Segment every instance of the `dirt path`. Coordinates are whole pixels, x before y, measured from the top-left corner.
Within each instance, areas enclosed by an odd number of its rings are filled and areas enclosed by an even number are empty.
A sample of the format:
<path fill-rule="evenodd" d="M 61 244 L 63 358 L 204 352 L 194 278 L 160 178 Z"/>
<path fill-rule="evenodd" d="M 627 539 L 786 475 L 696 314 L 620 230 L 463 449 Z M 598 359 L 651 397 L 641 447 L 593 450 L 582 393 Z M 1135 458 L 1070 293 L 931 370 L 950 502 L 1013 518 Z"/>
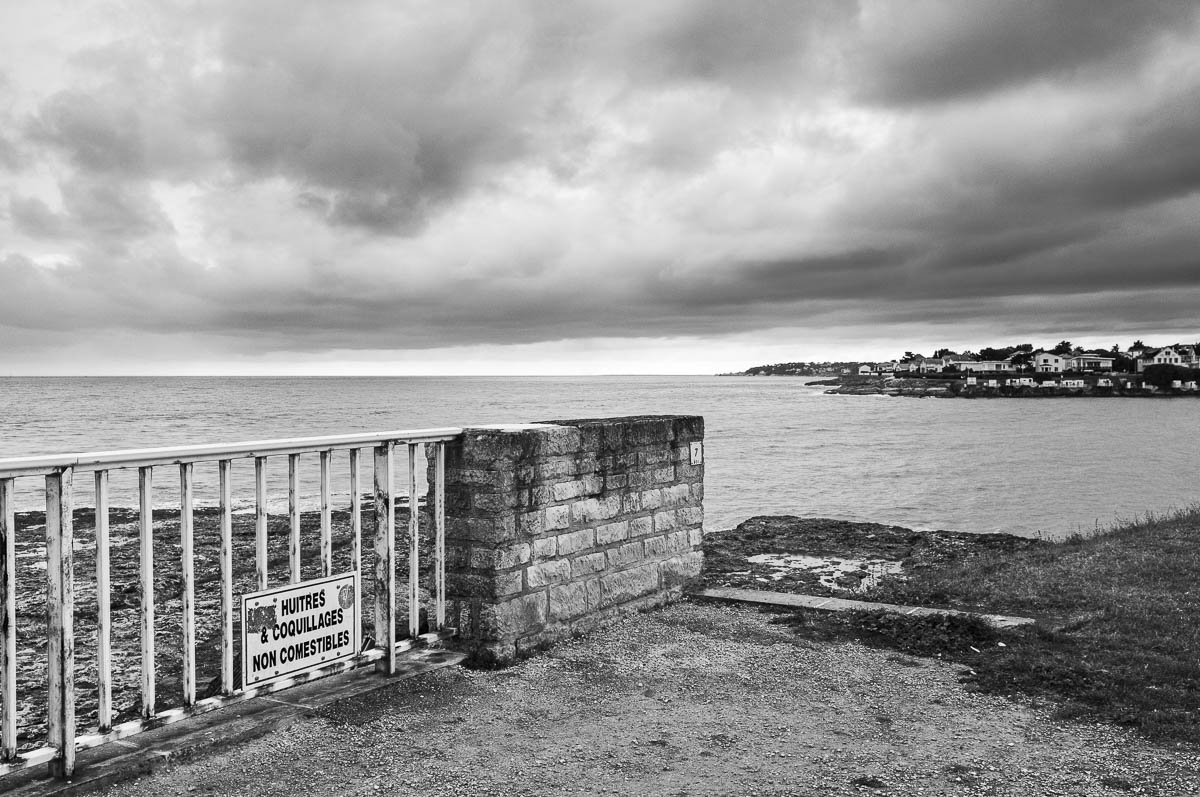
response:
<path fill-rule="evenodd" d="M 682 604 L 628 620 L 503 671 L 483 672 L 452 668 L 394 684 L 216 758 L 178 764 L 106 792 L 112 795 L 224 794 L 235 795 L 535 795 L 580 794 L 694 795 L 848 795 L 864 793 L 946 795 L 1195 795 L 1200 778 L 1200 748 L 1163 749 L 1115 728 L 1053 722 L 1048 709 L 970 693 L 958 683 L 958 666 L 847 644 L 808 643 L 751 609 L 717 605 Z"/>

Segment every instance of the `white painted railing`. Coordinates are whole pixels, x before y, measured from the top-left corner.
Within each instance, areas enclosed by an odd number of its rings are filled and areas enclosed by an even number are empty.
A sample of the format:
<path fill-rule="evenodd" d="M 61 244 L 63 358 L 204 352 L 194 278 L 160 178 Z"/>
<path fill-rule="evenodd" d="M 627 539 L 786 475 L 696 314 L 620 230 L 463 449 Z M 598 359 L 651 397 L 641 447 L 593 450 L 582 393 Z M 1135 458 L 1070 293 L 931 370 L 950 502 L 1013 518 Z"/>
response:
<path fill-rule="evenodd" d="M 461 428 L 446 428 L 168 448 L 0 459 L 0 775 L 45 762 L 59 778 L 72 775 L 77 751 L 292 685 L 373 662 L 383 673 L 395 673 L 398 652 L 453 633 L 445 624 L 444 443 L 461 435 Z M 254 459 L 255 524 L 252 592 L 269 587 L 267 459 L 273 456 L 288 457 L 288 534 L 286 578 L 290 584 L 301 581 L 301 504 L 299 480 L 301 456 L 317 455 L 320 467 L 320 576 L 332 575 L 331 464 L 334 455 L 349 455 L 349 567 L 362 574 L 360 450 L 373 449 L 374 576 L 374 646 L 364 646 L 357 658 L 254 688 L 238 688 L 234 675 L 235 564 L 234 559 L 232 462 Z M 28 477 L 45 477 L 46 745 L 19 751 L 17 718 L 30 698 L 18 692 L 18 630 L 31 619 L 17 614 L 17 542 L 29 543 L 30 532 L 17 529 L 15 484 Z M 117 469 L 138 469 L 138 584 L 140 623 L 140 718 L 114 724 L 109 473 Z M 154 483 L 155 469 L 176 467 L 179 481 L 179 554 L 182 704 L 158 711 L 156 696 L 155 554 Z M 194 519 L 194 465 L 215 462 L 219 497 L 220 644 L 219 695 L 197 699 Z M 74 516 L 76 479 L 87 472 L 93 474 L 95 519 L 95 728 L 77 733 L 76 601 Z M 408 639 L 397 640 L 396 496 L 393 487 L 395 447 L 405 446 L 408 457 L 408 524 L 401 537 L 408 549 Z M 418 451 L 432 445 L 433 473 L 426 502 L 426 514 L 432 518 L 433 573 L 426 633 L 421 635 L 418 485 Z"/>

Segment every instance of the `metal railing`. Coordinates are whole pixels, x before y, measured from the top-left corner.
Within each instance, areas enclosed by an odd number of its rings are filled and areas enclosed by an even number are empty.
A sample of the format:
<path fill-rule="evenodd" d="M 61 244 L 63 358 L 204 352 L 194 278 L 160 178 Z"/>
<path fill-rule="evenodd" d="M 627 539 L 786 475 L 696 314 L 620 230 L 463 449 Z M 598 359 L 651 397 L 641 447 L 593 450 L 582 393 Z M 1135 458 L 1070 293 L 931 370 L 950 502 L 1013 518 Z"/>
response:
<path fill-rule="evenodd" d="M 462 434 L 459 428 L 432 429 L 94 453 L 0 459 L 0 775 L 45 762 L 56 777 L 70 776 L 77 751 L 302 682 L 373 662 L 383 673 L 395 673 L 398 652 L 453 633 L 445 627 L 444 444 Z M 319 574 L 330 577 L 334 567 L 331 473 L 334 454 L 343 451 L 349 459 L 348 565 L 366 589 L 368 582 L 363 572 L 361 450 L 373 449 L 374 573 L 374 645 L 364 644 L 356 658 L 248 689 L 235 681 L 235 579 L 249 591 L 268 589 L 270 567 L 267 458 L 288 457 L 286 577 L 289 584 L 302 581 L 301 456 L 319 456 Z M 26 705 L 41 693 L 41 679 L 29 677 L 28 660 L 20 683 L 33 697 L 18 694 L 18 630 L 40 625 L 40 611 L 18 616 L 17 543 L 38 549 L 29 529 L 18 530 L 15 485 L 27 477 L 45 477 L 45 656 L 31 669 L 45 668 L 45 744 L 20 751 L 17 724 L 22 709 L 40 716 L 41 707 Z M 137 469 L 136 527 L 129 522 L 130 548 L 136 542 L 136 583 L 139 649 L 130 653 L 141 672 L 136 688 L 136 718 L 121 721 L 114 706 L 112 541 L 110 537 L 110 471 Z M 215 556 L 219 567 L 219 673 L 205 698 L 197 695 L 196 548 L 194 465 L 216 463 L 217 491 Z M 179 487 L 177 585 L 168 592 L 178 598 L 179 627 L 177 705 L 158 710 L 156 665 L 169 651 L 156 650 L 156 636 L 166 633 L 156 622 L 156 559 L 164 556 L 162 509 L 156 535 L 154 485 L 155 469 L 177 467 Z M 408 449 L 407 526 L 400 534 L 408 550 L 408 639 L 398 639 L 396 624 L 397 593 L 395 447 Z M 254 460 L 253 573 L 240 557 L 235 568 L 233 461 Z M 428 455 L 429 482 L 425 513 L 432 528 L 432 566 L 425 633 L 421 634 L 421 531 L 418 486 L 418 452 L 431 445 Z M 94 700 L 95 726 L 77 733 L 77 703 L 81 698 L 75 622 L 80 612 L 95 619 L 95 652 L 86 664 L 88 701 Z M 75 536 L 77 477 L 91 472 L 94 489 L 94 547 Z M 76 550 L 86 559 L 94 554 L 95 606 L 77 607 Z M 21 570 L 22 594 L 31 589 L 29 572 Z M 20 650 L 27 659 L 41 646 L 36 641 Z"/>

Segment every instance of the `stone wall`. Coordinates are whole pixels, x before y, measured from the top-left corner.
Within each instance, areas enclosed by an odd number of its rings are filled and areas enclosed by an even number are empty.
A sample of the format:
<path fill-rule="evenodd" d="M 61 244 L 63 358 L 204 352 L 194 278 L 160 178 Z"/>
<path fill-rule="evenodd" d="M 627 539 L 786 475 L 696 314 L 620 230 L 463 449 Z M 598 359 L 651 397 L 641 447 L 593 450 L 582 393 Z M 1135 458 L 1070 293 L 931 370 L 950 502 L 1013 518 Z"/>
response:
<path fill-rule="evenodd" d="M 700 575 L 703 514 L 703 418 L 696 416 L 643 416 L 589 420 L 562 420 L 528 425 L 466 429 L 460 440 L 446 447 L 446 524 L 448 624 L 457 625 L 461 641 L 476 665 L 502 665 L 577 632 L 588 630 L 621 615 L 658 605 L 680 596 L 686 584 Z"/>

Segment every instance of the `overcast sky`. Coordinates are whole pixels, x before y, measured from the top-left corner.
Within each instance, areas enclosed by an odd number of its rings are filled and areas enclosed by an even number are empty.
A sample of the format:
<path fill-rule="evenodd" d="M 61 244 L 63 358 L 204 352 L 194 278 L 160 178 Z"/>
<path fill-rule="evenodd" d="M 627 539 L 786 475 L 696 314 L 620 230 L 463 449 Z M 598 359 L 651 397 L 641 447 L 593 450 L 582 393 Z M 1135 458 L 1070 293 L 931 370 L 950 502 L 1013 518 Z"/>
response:
<path fill-rule="evenodd" d="M 0 0 L 0 373 L 712 373 L 776 361 L 898 356 L 908 350 L 1070 340 L 1089 346 L 1200 340 L 1200 4 L 1193 2 L 746 1 L 438 2 L 268 0 L 111 2 Z"/>

